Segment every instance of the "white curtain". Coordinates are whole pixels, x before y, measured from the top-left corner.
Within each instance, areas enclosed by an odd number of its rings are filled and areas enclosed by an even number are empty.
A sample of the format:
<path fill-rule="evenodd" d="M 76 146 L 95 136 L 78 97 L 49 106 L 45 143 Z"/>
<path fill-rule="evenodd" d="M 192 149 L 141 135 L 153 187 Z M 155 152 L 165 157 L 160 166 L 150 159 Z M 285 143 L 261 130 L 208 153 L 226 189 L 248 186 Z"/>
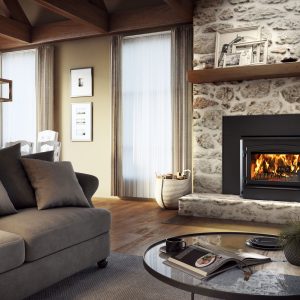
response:
<path fill-rule="evenodd" d="M 171 32 L 160 33 L 131 37 L 123 38 L 122 57 L 122 174 L 123 179 L 121 196 L 149 198 L 154 198 L 154 193 L 155 173 L 166 173 L 172 171 L 172 116 L 171 93 Z"/>
<path fill-rule="evenodd" d="M 187 169 L 192 169 L 192 117 L 193 113 L 192 104 L 192 84 L 188 82 L 187 75 L 187 71 L 193 68 L 192 62 L 193 54 L 193 29 L 192 25 L 184 25 L 182 26 L 178 26 L 172 29 L 172 91 L 173 113 L 173 172 L 180 171 Z"/>
<path fill-rule="evenodd" d="M 53 130 L 54 124 L 54 45 L 43 45 L 37 48 L 37 54 L 36 60 L 37 72 L 37 80 L 36 84 L 37 94 L 37 130 L 38 132 L 46 130 Z"/>
<path fill-rule="evenodd" d="M 35 56 L 36 58 L 35 50 L 28 50 L 24 51 L 8 52 L 2 54 L 2 78 L 13 80 L 13 102 L 2 103 L 2 146 L 7 142 L 19 140 L 26 140 L 34 143 L 36 139 L 36 105 L 35 66 Z"/>

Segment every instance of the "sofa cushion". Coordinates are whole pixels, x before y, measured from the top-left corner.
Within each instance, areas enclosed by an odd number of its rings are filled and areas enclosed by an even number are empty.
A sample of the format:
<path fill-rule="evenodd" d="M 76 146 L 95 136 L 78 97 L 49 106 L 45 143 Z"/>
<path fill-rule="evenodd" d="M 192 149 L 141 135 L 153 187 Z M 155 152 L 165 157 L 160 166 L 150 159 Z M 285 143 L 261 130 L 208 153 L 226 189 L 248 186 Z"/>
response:
<path fill-rule="evenodd" d="M 76 176 L 71 163 L 66 161 L 53 163 L 40 160 L 22 158 L 21 160 L 33 187 L 35 191 L 36 198 L 38 209 L 44 209 L 56 207 L 71 206 L 90 207 L 90 204 L 85 196 Z"/>
<path fill-rule="evenodd" d="M 17 213 L 17 211 L 11 202 L 7 193 L 1 181 L 0 182 L 0 216 L 3 216 L 15 213 Z"/>
<path fill-rule="evenodd" d="M 36 202 L 33 188 L 32 188 L 22 164 L 20 160 L 21 154 L 20 148 L 20 144 L 17 144 L 10 147 L 4 148 L 0 150 L 0 179 L 8 194 L 11 201 L 16 209 L 31 207 L 36 206 Z M 30 155 L 30 158 L 36 159 L 47 160 L 53 160 L 53 152 L 51 157 L 51 152 L 50 150 L 49 153 L 44 154 L 40 153 Z"/>
<path fill-rule="evenodd" d="M 36 206 L 36 204 L 34 192 L 27 177 L 20 160 L 19 160 L 21 155 L 20 148 L 20 143 L 10 147 L 4 148 L 0 150 L 0 179 L 8 194 L 10 199 L 15 207 L 17 209 L 21 208 L 30 207 Z"/>
<path fill-rule="evenodd" d="M 25 261 L 32 261 L 64 249 L 74 245 L 88 240 L 109 231 L 110 227 L 110 213 L 104 209 L 96 208 L 63 207 L 65 208 L 55 208 L 47 210 L 39 210 L 36 208 L 30 208 L 18 211 L 18 213 L 8 217 L 0 218 L 0 230 L 8 230 L 21 236 L 25 241 Z"/>
<path fill-rule="evenodd" d="M 25 259 L 25 248 L 24 241 L 22 237 L 16 234 L 0 230 L 0 273 L 2 273 L 15 268 L 23 264 Z M 5 219 L 10 217 L 5 217 L 1 219 Z"/>
<path fill-rule="evenodd" d="M 54 151 L 52 150 L 53 151 L 48 151 L 35 153 L 31 154 L 23 155 L 22 158 L 26 158 L 37 159 L 45 161 L 53 162 L 54 160 Z"/>

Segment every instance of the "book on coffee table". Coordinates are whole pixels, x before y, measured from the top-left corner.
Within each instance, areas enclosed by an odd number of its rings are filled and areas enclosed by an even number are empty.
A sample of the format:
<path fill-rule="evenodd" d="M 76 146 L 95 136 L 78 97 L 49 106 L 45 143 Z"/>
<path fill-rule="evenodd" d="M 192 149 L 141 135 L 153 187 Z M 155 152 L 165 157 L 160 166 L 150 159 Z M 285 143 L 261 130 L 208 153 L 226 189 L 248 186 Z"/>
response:
<path fill-rule="evenodd" d="M 197 245 L 193 245 L 186 248 L 178 254 L 172 256 L 167 259 L 167 264 L 171 265 L 174 267 L 178 266 L 182 269 L 187 269 L 204 277 L 218 274 L 235 267 L 239 267 L 241 268 L 264 263 L 271 262 L 271 258 L 256 253 L 240 252 L 232 252 L 215 248 L 215 246 L 213 250 Z"/>

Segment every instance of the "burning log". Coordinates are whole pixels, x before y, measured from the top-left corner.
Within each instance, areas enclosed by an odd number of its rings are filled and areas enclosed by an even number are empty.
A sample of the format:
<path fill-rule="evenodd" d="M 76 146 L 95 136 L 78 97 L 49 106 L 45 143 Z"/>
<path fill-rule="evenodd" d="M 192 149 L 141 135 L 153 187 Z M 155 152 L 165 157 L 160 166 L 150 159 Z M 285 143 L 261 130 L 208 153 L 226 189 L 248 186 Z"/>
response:
<path fill-rule="evenodd" d="M 268 154 L 262 153 L 264 154 L 253 154 L 251 164 L 251 180 L 272 180 L 274 181 L 282 179 L 290 181 L 297 175 L 297 182 L 300 177 L 300 154 Z"/>

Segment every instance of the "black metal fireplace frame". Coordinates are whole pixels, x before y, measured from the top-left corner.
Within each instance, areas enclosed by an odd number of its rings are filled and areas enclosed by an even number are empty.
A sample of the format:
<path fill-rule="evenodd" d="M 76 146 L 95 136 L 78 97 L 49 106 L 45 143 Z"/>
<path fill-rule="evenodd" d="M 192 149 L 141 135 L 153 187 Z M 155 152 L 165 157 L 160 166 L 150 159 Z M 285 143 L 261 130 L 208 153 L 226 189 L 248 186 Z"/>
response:
<path fill-rule="evenodd" d="M 266 137 L 262 138 L 250 137 L 243 137 L 240 141 L 240 164 L 241 168 L 240 177 L 240 195 L 245 198 L 262 199 L 266 200 L 268 199 L 286 201 L 300 201 L 300 181 L 295 182 L 279 181 L 271 182 L 273 181 L 265 181 L 261 180 L 257 181 L 251 179 L 249 167 L 251 164 L 251 154 L 255 152 L 263 153 L 282 154 L 280 153 L 291 154 L 300 154 L 300 138 L 286 137 Z"/>
<path fill-rule="evenodd" d="M 223 163 L 222 180 L 222 192 L 225 194 L 233 194 L 240 195 L 241 188 L 240 175 L 241 170 L 240 155 L 240 140 L 246 137 L 249 138 L 262 138 L 260 139 L 284 137 L 295 140 L 300 139 L 300 114 L 293 114 L 289 115 L 267 115 L 245 116 L 223 116 L 223 140 L 222 159 Z M 274 187 L 260 198 L 265 199 L 292 201 L 300 201 L 300 193 L 299 189 L 290 187 L 289 197 L 286 193 L 286 189 L 282 189 L 281 187 Z M 253 189 L 249 188 L 247 198 L 252 199 L 258 199 L 256 196 L 256 192 L 252 194 Z M 262 186 L 255 188 L 264 191 L 269 190 Z M 263 195 L 265 192 L 261 192 Z"/>

